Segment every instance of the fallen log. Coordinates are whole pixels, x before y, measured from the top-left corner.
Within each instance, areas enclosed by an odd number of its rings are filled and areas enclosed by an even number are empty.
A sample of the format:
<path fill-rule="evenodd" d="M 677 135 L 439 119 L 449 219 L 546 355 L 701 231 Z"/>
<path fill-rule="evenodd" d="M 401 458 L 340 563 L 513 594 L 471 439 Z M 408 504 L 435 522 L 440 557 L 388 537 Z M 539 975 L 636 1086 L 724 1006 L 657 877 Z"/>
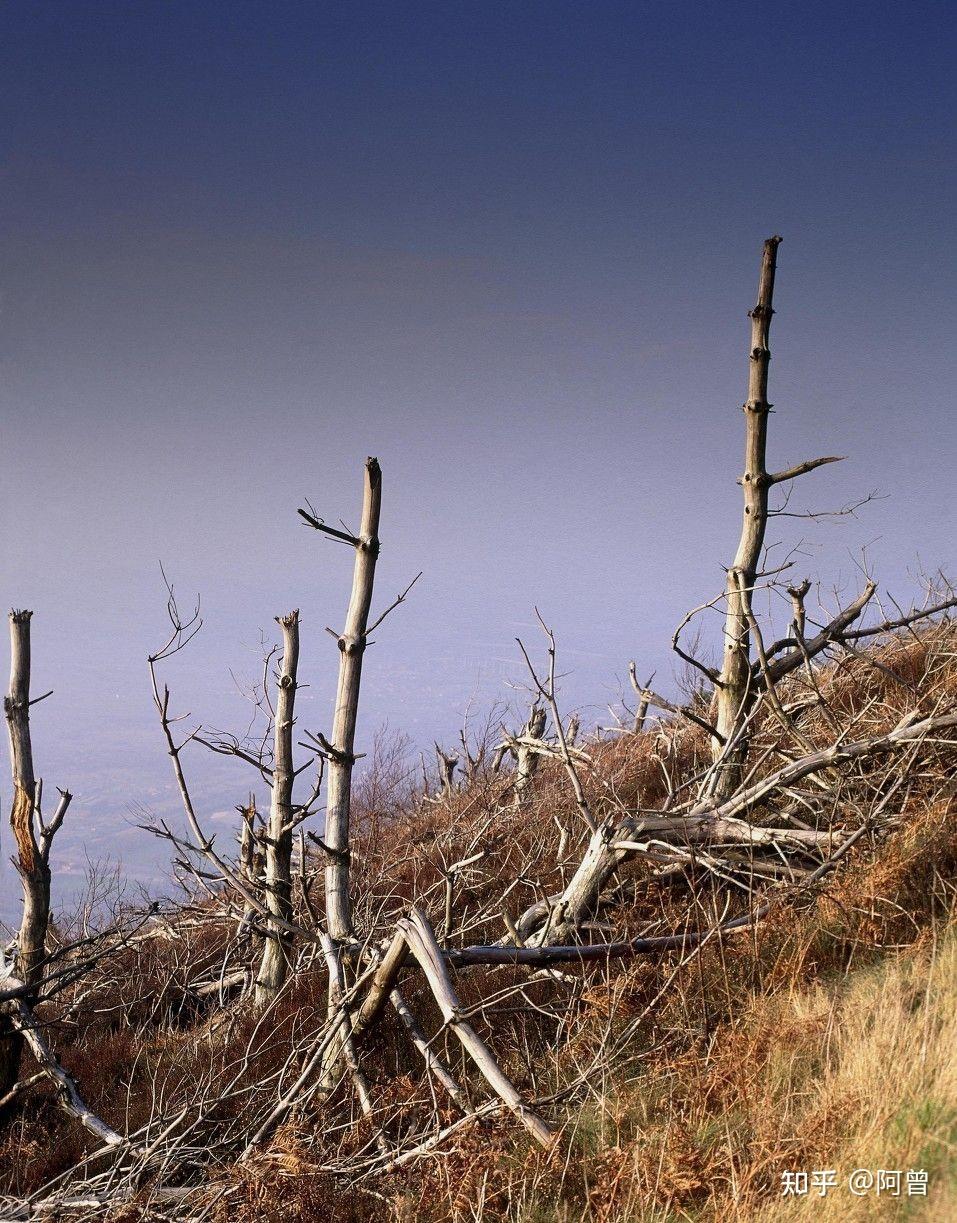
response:
<path fill-rule="evenodd" d="M 555 1134 L 542 1118 L 524 1102 L 514 1086 L 502 1071 L 488 1047 L 462 1013 L 462 1008 L 449 976 L 445 953 L 439 948 L 427 918 L 421 910 L 413 909 L 412 918 L 400 920 L 398 927 L 407 941 L 412 954 L 421 967 L 446 1023 L 462 1044 L 469 1056 L 495 1093 L 540 1144 L 547 1147 L 553 1143 Z"/>

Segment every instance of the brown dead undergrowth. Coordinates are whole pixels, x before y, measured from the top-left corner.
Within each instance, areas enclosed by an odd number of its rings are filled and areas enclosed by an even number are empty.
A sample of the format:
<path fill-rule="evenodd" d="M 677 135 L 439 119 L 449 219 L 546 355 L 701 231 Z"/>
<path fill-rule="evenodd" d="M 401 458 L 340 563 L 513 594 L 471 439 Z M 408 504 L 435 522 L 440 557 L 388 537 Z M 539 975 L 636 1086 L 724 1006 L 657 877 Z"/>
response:
<path fill-rule="evenodd" d="M 681 930 L 691 904 L 702 927 L 752 908 L 758 895 L 779 897 L 768 917 L 751 930 L 716 938 L 690 952 L 534 975 L 517 968 L 479 968 L 457 975 L 463 1005 L 504 994 L 482 1012 L 484 1029 L 506 1073 L 525 1095 L 539 1099 L 562 1134 L 552 1150 L 540 1151 L 501 1113 L 470 1124 L 403 1169 L 342 1178 L 330 1170 L 338 1157 L 367 1149 L 374 1129 L 344 1089 L 297 1111 L 261 1149 L 239 1164 L 228 1140 L 246 1102 L 240 1093 L 215 1105 L 225 1141 L 208 1165 L 197 1197 L 210 1220 L 555 1220 L 736 1219 L 898 1217 L 953 1218 L 957 1096 L 953 1057 L 957 1003 L 957 820 L 953 748 L 943 745 L 917 755 L 855 765 L 815 796 L 817 819 L 851 831 L 894 789 L 894 802 L 833 872 L 807 890 L 785 877 L 727 885 L 702 868 L 658 879 L 639 861 L 621 868 L 591 932 L 595 938 Z M 195 997 L 189 985 L 229 947 L 232 932 L 203 921 L 204 901 L 184 903 L 172 938 L 131 945 L 97 967 L 83 987 L 99 1004 L 79 1006 L 70 990 L 41 1010 L 53 1044 L 94 1110 L 125 1132 L 198 1097 L 234 1073 L 241 1048 L 247 1077 L 267 1081 L 327 1002 L 321 961 L 305 962 L 271 1014 L 267 1033 L 248 1010 Z M 483 767 L 465 787 L 426 799 L 398 766 L 369 778 L 360 794 L 353 868 L 361 922 L 388 922 L 424 900 L 440 926 L 449 864 L 483 853 L 453 884 L 459 944 L 503 937 L 502 879 L 520 879 L 504 906 L 514 914 L 562 885 L 584 842 L 563 771 L 547 761 L 536 777 L 532 800 L 520 810 L 507 800 L 507 780 Z M 816 747 L 832 742 L 838 722 L 848 738 L 891 728 L 907 710 L 952 709 L 957 695 L 957 638 L 950 625 L 888 639 L 867 657 L 848 657 L 815 671 L 822 702 L 803 715 L 802 730 Z M 677 782 L 698 772 L 710 759 L 703 731 L 673 721 L 585 744 L 593 763 L 582 775 L 594 812 L 612 803 L 654 809 Z M 52 1091 L 41 1085 L 14 1101 L 0 1144 L 0 1192 L 22 1198 L 75 1164 L 90 1147 L 82 1131 L 58 1109 Z M 387 1012 L 367 1043 L 376 1114 L 397 1142 L 430 1112 L 449 1125 L 457 1114 L 426 1077 L 395 1016 Z M 860 1167 L 925 1168 L 931 1177 L 928 1199 L 892 1202 L 838 1195 L 792 1203 L 779 1198 L 782 1171 L 830 1167 L 846 1173 Z M 462 1061 L 425 990 L 411 976 L 403 986 L 454 1072 Z M 765 718 L 751 751 L 773 763 L 778 727 Z M 793 700 L 808 694 L 809 681 L 797 673 L 781 686 Z M 109 1217 L 147 1220 L 152 1208 L 131 1203 Z M 505 986 L 525 980 L 520 1006 Z"/>

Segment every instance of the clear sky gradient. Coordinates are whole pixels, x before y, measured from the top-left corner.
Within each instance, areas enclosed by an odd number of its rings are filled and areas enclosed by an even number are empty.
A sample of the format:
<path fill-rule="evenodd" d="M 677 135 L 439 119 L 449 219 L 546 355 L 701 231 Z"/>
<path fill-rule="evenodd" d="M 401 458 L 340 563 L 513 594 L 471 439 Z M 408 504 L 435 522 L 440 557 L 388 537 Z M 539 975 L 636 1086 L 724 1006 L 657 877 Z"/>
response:
<path fill-rule="evenodd" d="M 39 772 L 77 794 L 58 865 L 74 872 L 83 854 L 119 856 L 143 872 L 153 851 L 126 823 L 132 805 L 175 814 L 169 771 L 149 697 L 145 657 L 164 635 L 160 558 L 185 598 L 199 590 L 208 622 L 188 653 L 166 669 L 176 703 L 210 725 L 242 729 L 248 716 L 231 678 L 253 679 L 275 614 L 303 609 L 302 725 L 328 731 L 337 654 L 323 627 L 343 617 L 352 558 L 297 523 L 295 509 L 307 496 L 324 516 L 356 520 L 363 457 L 378 454 L 384 473 L 380 603 L 424 569 L 413 597 L 377 634 L 363 690 L 361 747 L 384 722 L 424 744 L 453 737 L 471 697 L 478 715 L 522 677 L 514 636 L 536 643 L 535 604 L 557 630 L 568 705 L 607 725 L 631 656 L 668 686 L 670 633 L 686 609 L 718 592 L 737 534 L 748 327 L 762 238 L 781 232 L 771 377 L 771 465 L 834 452 L 851 457 L 802 481 L 792 508 L 833 507 L 876 488 L 885 497 L 833 525 L 778 519 L 774 538 L 806 541 L 795 572 L 856 588 L 862 544 L 880 581 L 906 601 L 918 566 L 954 566 L 954 8 L 947 4 L 344 3 L 98 3 L 0 6 L 0 364 L 3 603 L 34 608 L 35 690 L 57 690 L 34 714 Z M 190 761 L 205 815 L 229 812 L 251 783 L 244 770 L 194 756 Z"/>

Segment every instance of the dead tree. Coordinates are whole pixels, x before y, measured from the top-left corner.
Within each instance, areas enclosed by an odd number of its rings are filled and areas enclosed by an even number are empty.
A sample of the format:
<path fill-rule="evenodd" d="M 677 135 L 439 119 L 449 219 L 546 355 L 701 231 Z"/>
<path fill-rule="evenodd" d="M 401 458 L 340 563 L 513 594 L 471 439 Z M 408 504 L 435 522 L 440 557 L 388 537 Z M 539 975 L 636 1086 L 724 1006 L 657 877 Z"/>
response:
<path fill-rule="evenodd" d="M 16 609 L 10 613 L 11 663 L 10 686 L 4 705 L 8 730 L 13 786 L 13 798 L 10 821 L 16 847 L 15 864 L 22 882 L 23 908 L 16 946 L 15 971 L 30 991 L 24 1000 L 29 1004 L 43 980 L 51 901 L 49 856 L 53 839 L 64 819 L 72 797 L 68 791 L 60 791 L 60 800 L 52 818 L 45 823 L 42 812 L 42 783 L 35 778 L 30 726 L 30 707 L 51 693 L 31 700 L 31 643 L 30 634 L 32 611 Z M 22 1040 L 4 1015 L 0 1034 L 0 1095 L 4 1095 L 14 1085 L 18 1073 Z"/>
<path fill-rule="evenodd" d="M 167 583 L 168 595 L 167 609 L 172 633 L 160 649 L 147 657 L 152 693 L 187 823 L 187 835 L 177 834 L 164 822 L 143 827 L 171 843 L 182 856 L 179 862 L 208 896 L 223 903 L 231 916 L 235 915 L 235 898 L 245 903 L 244 920 L 249 921 L 254 914 L 266 930 L 318 944 L 320 935 L 283 917 L 279 905 L 266 903 L 258 878 L 250 880 L 243 858 L 241 841 L 239 863 L 228 860 L 215 846 L 215 838 L 205 832 L 192 798 L 182 758 L 188 745 L 196 741 L 218 753 L 236 757 L 252 765 L 274 789 L 274 768 L 267 765 L 262 746 L 255 752 L 248 751 L 234 738 L 203 739 L 199 727 L 178 740 L 173 728 L 189 714 L 174 716 L 170 711 L 171 692 L 167 684 L 160 684 L 157 666 L 184 651 L 202 626 L 198 602 L 193 614 L 185 620 L 179 611 L 172 586 Z M 291 808 L 291 789 L 288 799 L 290 846 L 294 828 L 314 813 L 322 778 L 321 757 L 316 785 L 306 802 Z M 280 733 L 280 722 L 288 723 L 283 733 L 292 734 L 295 683 L 284 688 L 293 703 L 283 706 L 289 716 L 279 720 L 273 710 L 270 725 L 275 740 Z M 226 885 L 226 890 L 216 895 L 208 884 L 211 879 Z M 204 857 L 212 871 L 201 871 L 195 863 Z M 279 885 L 270 896 L 287 896 L 289 891 Z M 288 651 L 281 672 L 287 674 L 286 659 L 293 660 Z M 296 646 L 296 667 L 298 663 L 298 631 L 294 635 Z M 269 840 L 269 829 L 260 834 L 260 839 Z M 285 692 L 280 680 L 280 699 Z M 297 771 L 290 766 L 291 780 Z M 286 873 L 291 877 L 291 861 Z M 284 620 L 293 620 L 297 612 Z"/>
<path fill-rule="evenodd" d="M 438 774 L 441 785 L 441 797 L 448 798 L 453 794 L 455 786 L 454 776 L 459 764 L 459 755 L 446 752 L 436 741 L 435 749 Z"/>
<path fill-rule="evenodd" d="M 532 783 L 540 762 L 540 755 L 537 749 L 537 742 L 543 739 L 547 716 L 544 707 L 533 705 L 526 723 L 512 744 L 516 762 L 513 786 L 513 801 L 516 808 L 522 808 L 526 806 L 531 796 Z"/>
<path fill-rule="evenodd" d="M 30 1008 L 20 999 L 10 1005 L 11 1024 L 18 1037 L 27 1043 L 40 1069 L 37 1077 L 46 1077 L 54 1083 L 62 1109 L 76 1119 L 106 1147 L 121 1147 L 126 1145 L 126 1139 L 92 1112 L 81 1095 L 75 1080 L 62 1067 L 44 1036 Z"/>
<path fill-rule="evenodd" d="M 807 752 L 809 744 L 776 697 L 775 686 L 785 677 L 834 646 L 850 650 L 849 641 L 872 637 L 931 617 L 956 605 L 953 598 L 869 628 L 853 628 L 878 590 L 875 582 L 868 580 L 861 593 L 812 636 L 806 636 L 807 616 L 804 600 L 810 588 L 809 581 L 785 588 L 792 604 L 791 632 L 782 639 L 767 643 L 752 608 L 754 592 L 762 581 L 774 587 L 773 572 L 761 572 L 760 565 L 769 518 L 786 511 L 769 507 L 769 491 L 825 465 L 842 460 L 840 455 L 814 458 L 776 472 L 767 471 L 768 391 L 769 343 L 777 249 L 782 239 L 776 235 L 764 243 L 757 302 L 752 312 L 749 388 L 745 411 L 745 469 L 739 480 L 743 491 L 743 519 L 736 555 L 727 572 L 724 596 L 687 613 L 671 642 L 679 657 L 709 678 L 713 685 L 710 723 L 687 706 L 675 707 L 647 690 L 639 693 L 653 704 L 677 712 L 709 733 L 713 765 L 701 787 L 702 795 L 718 803 L 731 797 L 741 785 L 758 703 L 762 699 L 799 750 Z M 709 667 L 679 645 L 680 634 L 696 613 L 724 602 L 723 655 L 720 671 Z M 849 514 L 870 498 L 865 498 L 836 512 Z"/>
<path fill-rule="evenodd" d="M 556 1136 L 539 1115 L 529 1107 L 503 1072 L 488 1047 L 467 1019 L 455 990 L 442 952 L 437 943 L 427 917 L 422 910 L 414 908 L 410 919 L 399 921 L 398 926 L 427 980 L 446 1025 L 450 1028 L 491 1088 L 539 1143 L 548 1148 Z"/>
<path fill-rule="evenodd" d="M 283 634 L 283 654 L 280 666 L 274 728 L 274 752 L 271 809 L 265 839 L 265 891 L 267 908 L 283 925 L 269 921 L 255 993 L 256 1007 L 263 1008 L 272 1000 L 288 976 L 292 944 L 289 928 L 293 916 L 292 899 L 293 789 L 295 774 L 293 758 L 293 737 L 299 649 L 299 611 L 294 611 L 278 619 Z"/>
<path fill-rule="evenodd" d="M 477 778 L 484 764 L 487 750 L 487 740 L 481 736 L 478 740 L 474 755 L 470 748 L 466 724 L 460 731 L 459 739 L 462 745 L 461 764 L 465 786 L 471 783 Z"/>
<path fill-rule="evenodd" d="M 329 942 L 323 948 L 328 964 L 342 966 L 342 950 L 354 937 L 350 873 L 350 834 L 352 779 L 356 760 L 355 741 L 363 660 L 370 635 L 405 598 L 418 579 L 418 575 L 370 625 L 369 620 L 380 541 L 378 536 L 381 506 L 381 471 L 377 458 L 366 459 L 362 510 L 358 534 L 331 527 L 313 513 L 300 509 L 299 513 L 310 526 L 355 548 L 355 559 L 352 589 L 343 632 L 335 635 L 341 655 L 331 738 L 316 738 L 328 761 L 328 773 L 325 831 L 321 846 L 325 856 L 325 914 Z M 321 1056 L 320 1092 L 328 1092 L 334 1085 L 339 1066 L 344 1059 L 348 1067 L 351 1059 L 350 1020 L 339 1027 Z M 329 981 L 329 1013 L 339 1010 L 341 988 L 332 972 Z"/>
<path fill-rule="evenodd" d="M 799 781 L 838 764 L 894 752 L 943 733 L 957 725 L 957 713 L 925 718 L 909 715 L 890 731 L 854 743 L 837 743 L 790 762 L 764 778 L 740 789 L 718 805 L 706 798 L 696 801 L 685 814 L 611 815 L 592 834 L 580 864 L 561 894 L 529 907 L 516 925 L 523 942 L 529 945 L 549 945 L 569 939 L 598 906 L 601 891 L 617 867 L 628 858 L 643 854 L 652 861 L 677 860 L 670 855 L 687 856 L 687 846 L 740 845 L 750 848 L 770 847 L 779 852 L 791 850 L 833 852 L 846 834 L 842 830 L 781 827 L 758 827 L 747 821 L 752 812 Z"/>
<path fill-rule="evenodd" d="M 744 405 L 745 421 L 745 468 L 740 480 L 743 492 L 743 520 L 737 551 L 728 572 L 725 593 L 725 613 L 723 658 L 719 673 L 708 672 L 714 683 L 714 694 L 712 752 L 720 766 L 713 775 L 711 789 L 716 798 L 728 797 L 739 783 L 746 751 L 744 727 L 758 691 L 751 656 L 752 629 L 748 601 L 757 580 L 768 520 L 769 489 L 774 485 L 791 480 L 822 465 L 840 460 L 835 456 L 820 457 L 776 473 L 768 473 L 766 463 L 768 419 L 772 406 L 768 399 L 769 341 L 777 250 L 782 238 L 775 236 L 765 240 L 756 306 L 749 313 L 752 322 L 748 398 Z"/>
<path fill-rule="evenodd" d="M 706 719 L 695 713 L 690 704 L 678 705 L 659 695 L 650 687 L 654 674 L 643 684 L 638 681 L 635 661 L 630 661 L 629 666 L 630 681 L 638 699 L 634 723 L 634 733 L 639 733 L 644 729 L 649 709 L 653 707 L 681 716 L 702 728 L 710 734 L 714 734 L 714 727 Z"/>
<path fill-rule="evenodd" d="M 375 571 L 380 546 L 378 535 L 381 500 L 381 471 L 377 458 L 366 459 L 363 503 L 359 533 L 355 535 L 328 526 L 321 520 L 302 510 L 298 511 L 311 526 L 354 547 L 355 559 L 353 584 L 344 630 L 337 636 L 340 664 L 331 740 L 325 744 L 328 756 L 328 778 L 324 848 L 328 858 L 325 870 L 326 914 L 329 936 L 339 944 L 352 936 L 352 913 L 349 878 L 350 819 L 352 777 L 355 760 L 354 748 L 363 658 L 370 629 L 368 620 L 372 597 Z"/>

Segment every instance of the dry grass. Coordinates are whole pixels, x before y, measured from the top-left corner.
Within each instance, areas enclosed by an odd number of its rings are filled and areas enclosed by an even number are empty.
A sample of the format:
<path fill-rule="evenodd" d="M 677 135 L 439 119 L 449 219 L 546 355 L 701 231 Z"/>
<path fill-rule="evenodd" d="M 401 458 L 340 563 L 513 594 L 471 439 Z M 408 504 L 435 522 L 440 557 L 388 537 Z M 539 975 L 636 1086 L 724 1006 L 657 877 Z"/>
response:
<path fill-rule="evenodd" d="M 320 1168 L 333 1157 L 361 1151 L 372 1133 L 346 1090 L 293 1116 L 256 1158 L 237 1168 L 226 1150 L 211 1178 L 228 1192 L 209 1217 L 240 1222 L 362 1219 L 622 1223 L 629 1220 L 745 1220 L 957 1217 L 957 925 L 957 828 L 953 752 L 936 750 L 897 762 L 905 782 L 894 795 L 895 827 L 862 839 L 838 870 L 813 891 L 788 895 L 755 931 L 719 940 L 688 956 L 576 971 L 574 982 L 538 979 L 523 994 L 536 1007 L 492 1006 L 482 1026 L 505 1070 L 528 1096 L 555 1093 L 584 1074 L 585 1083 L 550 1113 L 564 1132 L 555 1151 L 534 1151 L 510 1121 L 496 1118 L 463 1129 L 426 1159 L 354 1187 Z M 160 1099 L 168 1112 L 197 1097 L 232 1070 L 232 1049 L 250 1049 L 249 1074 L 273 1075 L 325 1004 L 325 971 L 307 963 L 261 1033 L 241 1010 L 221 1028 L 191 998 L 187 984 L 220 958 L 231 928 L 213 925 L 174 944 L 145 943 L 115 956 L 88 985 L 102 1008 L 46 1011 L 54 1042 L 95 1109 L 120 1128 L 136 1128 Z M 354 858 L 362 921 L 381 928 L 424 897 L 438 920 L 444 893 L 443 867 L 481 847 L 486 857 L 456 882 L 457 940 L 500 938 L 502 879 L 529 876 L 511 894 L 512 913 L 562 884 L 582 845 L 562 769 L 546 763 L 537 776 L 533 804 L 519 812 L 505 800 L 507 781 L 486 771 L 445 799 L 422 801 L 397 750 L 385 748 L 382 766 L 360 796 L 360 828 Z M 957 698 L 957 635 L 946 627 L 884 642 L 876 656 L 885 671 L 853 658 L 816 676 L 827 703 L 807 715 L 801 727 L 816 746 L 832 741 L 836 719 L 851 737 L 887 729 L 915 704 L 927 713 Z M 708 755 L 701 731 L 669 724 L 648 733 L 588 745 L 596 763 L 584 779 L 592 809 L 658 805 L 671 783 L 694 775 Z M 16 1102 L 0 1143 L 0 1191 L 22 1195 L 77 1160 L 87 1142 L 42 1087 Z M 703 925 L 725 904 L 725 888 L 705 873 L 663 884 L 637 864 L 620 872 L 614 897 L 600 917 L 617 931 L 679 928 L 691 903 Z M 388 1015 L 363 1050 L 378 1110 L 396 1141 L 433 1117 L 434 1098 L 397 1020 Z M 866 762 L 850 771 L 818 807 L 831 825 L 853 829 L 887 792 L 895 768 Z M 931 1181 L 929 1198 L 852 1197 L 845 1179 L 855 1168 L 926 1169 Z M 782 1172 L 834 1168 L 846 1186 L 793 1202 L 780 1197 Z M 462 973 L 458 983 L 466 1006 L 525 978 L 521 969 Z M 427 1030 L 440 1027 L 435 1009 L 411 973 L 402 987 Z M 774 724 L 759 727 L 754 753 L 774 748 Z M 456 1073 L 463 1067 L 455 1041 L 437 1041 Z M 239 1124 L 238 1100 L 222 1105 L 219 1125 Z M 753 901 L 739 888 L 730 911 L 743 913 Z M 456 1114 L 440 1096 L 437 1119 L 448 1123 Z M 132 1206 L 114 1217 L 130 1220 L 149 1217 Z M 804 696 L 796 675 L 789 696 Z M 560 854 L 560 826 L 570 834 Z"/>
<path fill-rule="evenodd" d="M 605 1154 L 613 1174 L 596 1182 L 588 1217 L 604 1221 L 665 1217 L 725 1220 L 901 1218 L 908 1207 L 913 1217 L 953 1218 L 957 1192 L 957 1066 L 957 930 L 953 927 L 893 959 L 802 990 L 794 984 L 755 1002 L 716 1035 L 711 1050 L 693 1062 L 670 1066 L 668 1074 L 652 1071 L 619 1099 L 618 1132 Z M 925 1169 L 931 1185 L 928 1199 L 852 1195 L 846 1178 L 857 1169 Z M 780 1196 L 783 1171 L 835 1169 L 839 1184 L 823 1199 L 812 1190 L 809 1197 L 785 1200 Z"/>
<path fill-rule="evenodd" d="M 569 1120 L 564 1137 L 566 1152 L 560 1165 L 511 1143 L 502 1154 L 494 1143 L 450 1156 L 444 1166 L 424 1173 L 428 1189 L 415 1197 L 415 1217 L 433 1220 L 512 1219 L 526 1223 L 623 1223 L 627 1220 L 744 1220 L 761 1223 L 780 1218 L 953 1218 L 957 1189 L 957 925 L 953 918 L 957 829 L 953 805 L 927 811 L 874 861 L 859 859 L 799 917 L 792 912 L 769 924 L 754 941 L 703 954 L 678 975 L 652 1020 L 635 1033 L 614 1070 L 595 1083 L 585 1106 Z M 660 983 L 657 967 L 639 965 L 618 976 L 603 1008 L 593 998 L 579 1038 L 586 1043 L 604 1014 L 625 1025 Z M 929 1197 L 853 1197 L 846 1179 L 857 1168 L 928 1171 Z M 787 1202 L 781 1196 L 782 1172 L 834 1169 L 843 1185 L 827 1194 Z M 905 921 L 887 888 L 889 881 L 912 901 Z"/>

